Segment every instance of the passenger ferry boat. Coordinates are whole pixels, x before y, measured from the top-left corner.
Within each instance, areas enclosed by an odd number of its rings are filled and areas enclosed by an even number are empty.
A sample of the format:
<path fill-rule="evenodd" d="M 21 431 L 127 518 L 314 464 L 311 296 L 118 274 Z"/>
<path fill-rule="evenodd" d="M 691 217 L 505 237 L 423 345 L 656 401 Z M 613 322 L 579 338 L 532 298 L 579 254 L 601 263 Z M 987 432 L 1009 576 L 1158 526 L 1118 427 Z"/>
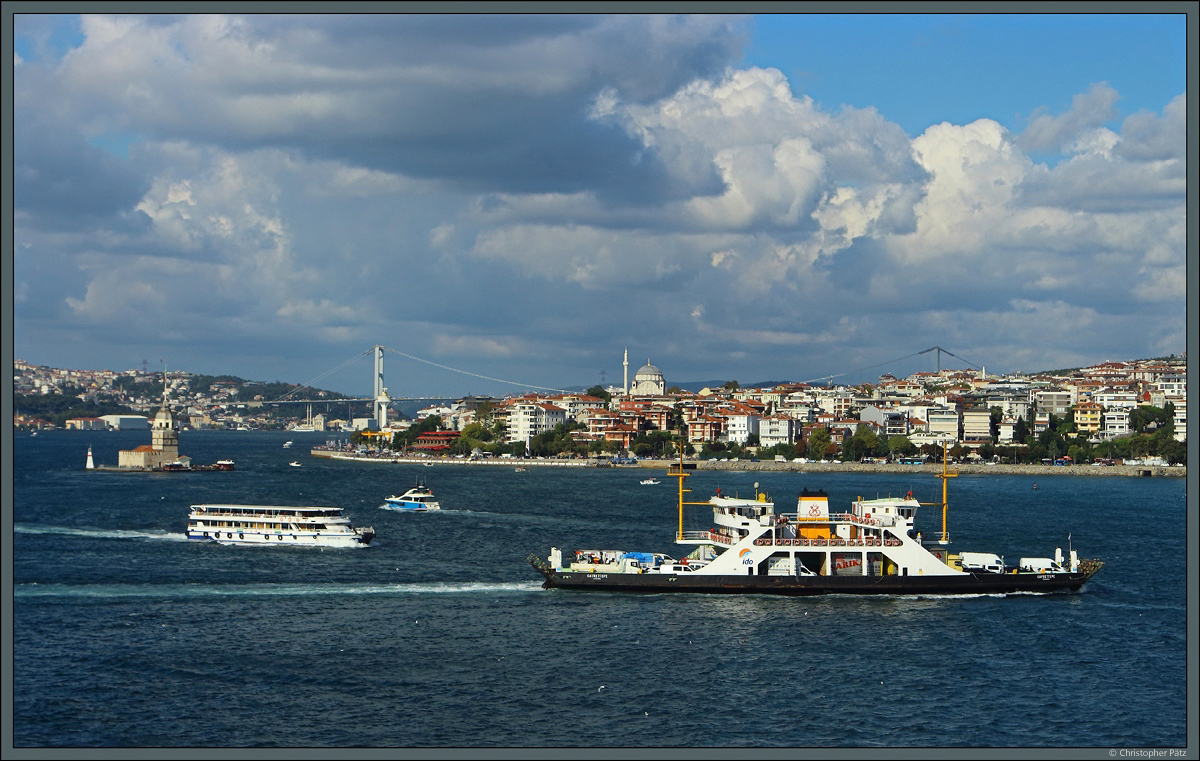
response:
<path fill-rule="evenodd" d="M 1102 561 L 1082 559 L 1069 546 L 1067 556 L 1057 547 L 1052 558 L 1025 557 L 1013 567 L 992 553 L 950 552 L 946 524 L 946 480 L 957 475 L 942 470 L 942 530 L 938 538 L 925 538 L 913 527 L 919 505 L 910 492 L 901 498 L 856 499 L 845 512 L 830 512 L 825 492 L 801 492 L 794 512 L 778 512 L 766 494 L 757 492 L 751 500 L 717 494 L 705 502 L 686 502 L 684 482 L 689 474 L 681 461 L 666 473 L 678 480 L 678 526 L 675 543 L 695 548 L 679 561 L 664 554 L 613 550 L 577 550 L 571 555 L 553 546 L 546 561 L 531 554 L 527 560 L 546 578 L 543 587 L 648 592 L 762 593 L 783 595 L 848 594 L 1005 594 L 1021 592 L 1076 591 L 1102 567 Z M 712 510 L 712 528 L 684 531 L 684 506 L 706 506 Z"/>
<path fill-rule="evenodd" d="M 187 535 L 188 540 L 211 541 L 226 544 L 280 545 L 296 545 L 316 547 L 367 547 L 374 537 L 373 528 L 354 528 L 339 508 L 319 506 L 288 506 L 221 504 L 192 505 L 188 516 Z"/>
<path fill-rule="evenodd" d="M 422 481 L 399 496 L 389 496 L 385 500 L 384 508 L 408 512 L 422 512 L 436 510 L 440 510 L 440 505 L 433 493 Z"/>

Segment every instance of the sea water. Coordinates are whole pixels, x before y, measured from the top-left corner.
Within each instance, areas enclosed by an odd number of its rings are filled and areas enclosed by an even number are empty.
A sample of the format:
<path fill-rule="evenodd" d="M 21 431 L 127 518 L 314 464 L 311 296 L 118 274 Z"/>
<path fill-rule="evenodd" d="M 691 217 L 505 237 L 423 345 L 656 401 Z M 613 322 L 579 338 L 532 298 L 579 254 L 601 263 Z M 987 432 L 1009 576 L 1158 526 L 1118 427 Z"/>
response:
<path fill-rule="evenodd" d="M 87 446 L 98 463 L 116 464 L 118 450 L 145 443 L 147 433 L 59 431 L 17 435 L 13 453 L 13 744 L 17 747 L 996 747 L 1160 747 L 1185 745 L 1186 639 L 1185 478 L 960 475 L 949 482 L 948 527 L 953 549 L 997 552 L 1010 562 L 1071 547 L 1106 564 L 1080 594 L 922 597 L 651 595 L 545 590 L 525 555 L 546 555 L 551 547 L 686 552 L 672 541 L 677 524 L 674 481 L 642 486 L 645 470 L 354 463 L 307 457 L 326 434 L 184 431 L 179 448 L 199 464 L 234 458 L 234 472 L 129 474 L 84 471 Z M 378 539 L 368 549 L 214 545 L 184 539 L 188 506 L 208 502 L 339 506 L 357 526 L 374 526 Z M 855 498 L 912 493 L 923 502 L 940 501 L 940 481 L 931 475 L 702 472 L 689 477 L 690 499 L 767 491 L 781 510 L 792 509 L 801 488 L 825 489 L 835 511 Z M 425 479 L 443 510 L 412 515 L 380 509 L 385 497 L 413 486 Z M 924 507 L 917 525 L 927 536 L 941 530 L 941 509 Z M 688 525 L 701 526 L 709 515 L 689 507 Z"/>

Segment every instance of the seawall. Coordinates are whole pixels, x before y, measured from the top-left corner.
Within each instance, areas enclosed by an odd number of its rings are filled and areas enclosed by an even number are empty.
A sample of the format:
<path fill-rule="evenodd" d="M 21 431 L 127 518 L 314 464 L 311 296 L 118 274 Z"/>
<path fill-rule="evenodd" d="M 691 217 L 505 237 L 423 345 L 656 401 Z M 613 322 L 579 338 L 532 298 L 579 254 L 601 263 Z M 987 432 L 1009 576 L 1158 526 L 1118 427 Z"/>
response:
<path fill-rule="evenodd" d="M 565 459 L 531 459 L 491 458 L 471 460 L 457 458 L 385 456 L 363 456 L 330 450 L 312 449 L 311 456 L 345 461 L 425 465 L 462 465 L 492 467 L 609 467 L 665 469 L 677 460 L 639 460 L 636 465 L 619 466 L 599 465 L 593 460 Z M 1064 466 L 997 464 L 956 464 L 948 467 L 949 472 L 973 474 L 1052 476 L 1163 477 L 1186 477 L 1186 467 L 1143 466 L 1127 465 L 1101 466 L 1092 465 Z M 941 464 L 906 465 L 869 463 L 807 463 L 741 460 L 737 461 L 702 460 L 685 460 L 688 465 L 694 464 L 697 470 L 763 471 L 806 472 L 912 473 L 917 472 L 933 474 L 941 472 Z"/>

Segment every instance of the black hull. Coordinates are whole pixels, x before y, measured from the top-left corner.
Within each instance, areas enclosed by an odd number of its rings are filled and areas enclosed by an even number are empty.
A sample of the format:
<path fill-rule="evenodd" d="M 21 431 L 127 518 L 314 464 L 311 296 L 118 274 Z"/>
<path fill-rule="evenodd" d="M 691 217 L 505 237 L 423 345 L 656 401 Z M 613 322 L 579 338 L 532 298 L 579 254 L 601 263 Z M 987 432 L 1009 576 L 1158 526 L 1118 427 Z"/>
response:
<path fill-rule="evenodd" d="M 531 558 L 530 562 L 545 578 L 544 588 L 559 588 L 581 590 L 656 593 L 765 594 L 792 596 L 808 596 L 828 594 L 881 595 L 942 595 L 1077 592 L 1098 568 L 1067 574 L 995 574 L 987 573 L 947 576 L 713 576 L 681 574 L 635 574 L 559 572 L 552 569 L 540 559 Z"/>

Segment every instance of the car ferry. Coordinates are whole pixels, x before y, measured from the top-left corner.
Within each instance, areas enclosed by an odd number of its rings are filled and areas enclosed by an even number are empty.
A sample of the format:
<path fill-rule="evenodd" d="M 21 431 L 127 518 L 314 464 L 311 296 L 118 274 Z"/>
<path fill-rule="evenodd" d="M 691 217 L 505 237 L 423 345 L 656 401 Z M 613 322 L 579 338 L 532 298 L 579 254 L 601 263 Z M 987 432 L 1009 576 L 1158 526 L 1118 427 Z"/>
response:
<path fill-rule="evenodd" d="M 422 481 L 416 485 L 400 495 L 385 498 L 384 508 L 406 512 L 422 512 L 441 509 L 440 504 L 436 499 L 433 493 Z"/>
<path fill-rule="evenodd" d="M 795 511 L 776 511 L 773 501 L 755 485 L 754 498 L 729 497 L 718 492 L 705 502 L 685 502 L 687 471 L 682 460 L 666 473 L 678 480 L 678 528 L 674 542 L 694 548 L 678 561 L 665 554 L 614 550 L 577 550 L 570 554 L 552 546 L 547 559 L 531 555 L 527 560 L 543 575 L 545 588 L 656 592 L 755 593 L 786 595 L 847 594 L 996 594 L 1077 591 L 1104 565 L 1100 560 L 1079 559 L 1076 550 L 1056 548 L 1053 557 L 1027 557 L 1011 567 L 993 553 L 952 552 L 946 528 L 946 480 L 958 474 L 942 472 L 942 530 L 939 536 L 924 537 L 915 530 L 916 512 L 921 504 L 909 493 L 899 498 L 857 499 L 843 512 L 831 512 L 826 492 L 803 492 L 799 495 Z M 683 530 L 685 506 L 704 506 L 712 510 L 712 526 L 702 530 Z"/>
<path fill-rule="evenodd" d="M 192 505 L 188 516 L 187 535 L 188 540 L 209 541 L 225 544 L 277 545 L 299 545 L 313 547 L 367 547 L 374 537 L 373 528 L 354 528 L 340 508 L 320 506 L 287 506 L 220 504 Z"/>

